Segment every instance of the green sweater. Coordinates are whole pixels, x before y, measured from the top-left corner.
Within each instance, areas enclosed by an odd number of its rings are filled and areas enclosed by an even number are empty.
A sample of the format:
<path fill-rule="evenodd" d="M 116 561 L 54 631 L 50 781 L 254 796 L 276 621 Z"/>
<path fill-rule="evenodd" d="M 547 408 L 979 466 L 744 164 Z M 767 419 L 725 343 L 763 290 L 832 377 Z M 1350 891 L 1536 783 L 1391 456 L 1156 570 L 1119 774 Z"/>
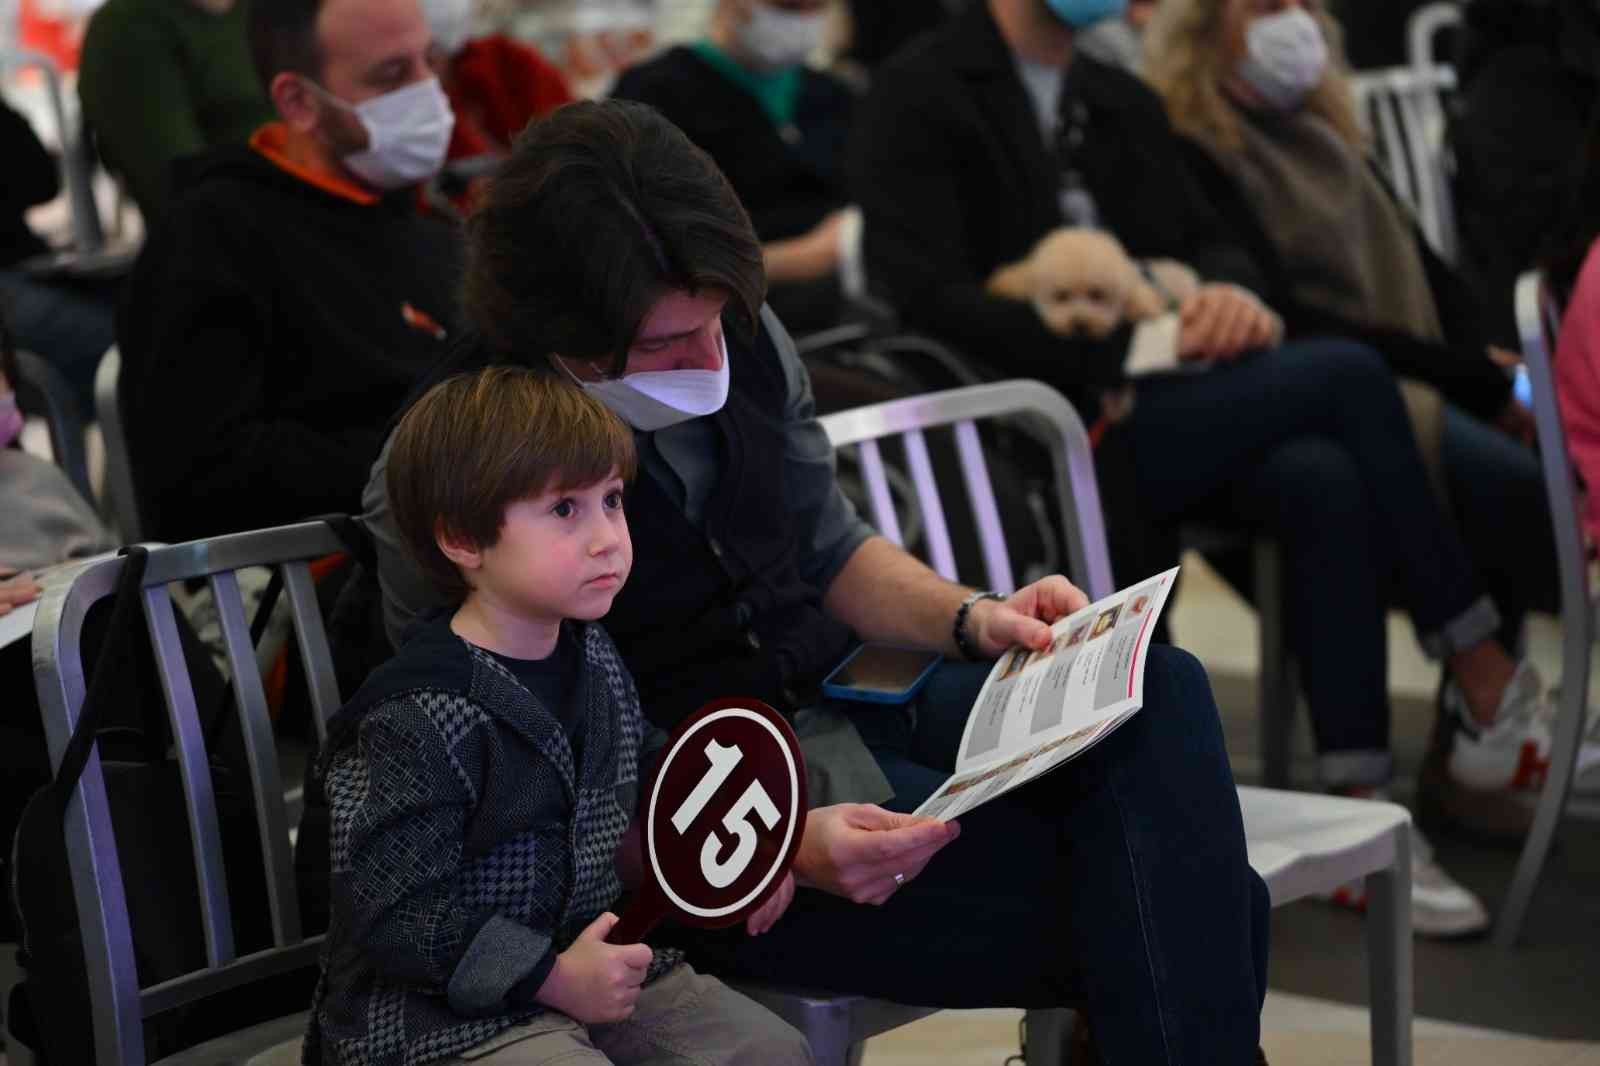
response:
<path fill-rule="evenodd" d="M 188 0 L 108 0 L 93 16 L 82 48 L 79 83 L 83 114 L 93 130 L 99 150 L 108 167 L 122 177 L 148 223 L 154 222 L 166 205 L 170 189 L 169 166 L 174 159 L 215 146 L 242 142 L 273 113 L 256 76 L 247 41 L 247 5 L 240 0 L 224 15 L 210 14 Z"/>

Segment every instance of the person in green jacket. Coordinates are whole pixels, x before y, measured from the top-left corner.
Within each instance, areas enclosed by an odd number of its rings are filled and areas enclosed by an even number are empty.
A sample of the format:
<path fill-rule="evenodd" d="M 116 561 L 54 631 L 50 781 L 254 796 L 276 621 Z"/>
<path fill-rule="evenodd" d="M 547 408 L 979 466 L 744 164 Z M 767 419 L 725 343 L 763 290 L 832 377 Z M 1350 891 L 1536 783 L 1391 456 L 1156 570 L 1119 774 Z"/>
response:
<path fill-rule="evenodd" d="M 256 128 L 274 116 L 255 73 L 246 36 L 246 0 L 109 0 L 93 15 L 82 47 L 79 86 L 83 116 L 91 128 L 105 165 L 125 181 L 148 226 L 161 214 L 170 194 L 169 166 L 174 159 L 220 145 L 244 143 Z"/>

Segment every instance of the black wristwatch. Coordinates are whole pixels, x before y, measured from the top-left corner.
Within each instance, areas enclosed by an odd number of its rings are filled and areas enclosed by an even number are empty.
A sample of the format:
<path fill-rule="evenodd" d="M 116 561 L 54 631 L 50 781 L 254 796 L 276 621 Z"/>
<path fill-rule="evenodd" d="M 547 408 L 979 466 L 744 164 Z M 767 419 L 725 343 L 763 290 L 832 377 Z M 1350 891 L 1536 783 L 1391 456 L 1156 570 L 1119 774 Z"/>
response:
<path fill-rule="evenodd" d="M 971 609 L 979 600 L 989 599 L 1003 602 L 1007 597 L 992 591 L 975 591 L 967 596 L 960 605 L 955 615 L 952 631 L 953 640 L 962 657 L 970 661 L 978 659 L 977 649 L 973 647 L 966 633 L 966 622 Z"/>

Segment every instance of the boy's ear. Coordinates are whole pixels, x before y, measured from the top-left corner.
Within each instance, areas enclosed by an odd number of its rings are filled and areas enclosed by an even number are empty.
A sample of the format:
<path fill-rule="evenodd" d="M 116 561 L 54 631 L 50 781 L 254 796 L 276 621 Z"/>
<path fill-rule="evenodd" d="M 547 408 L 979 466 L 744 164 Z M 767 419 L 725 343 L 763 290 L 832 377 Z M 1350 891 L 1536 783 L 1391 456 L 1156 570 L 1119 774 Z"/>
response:
<path fill-rule="evenodd" d="M 436 544 L 443 555 L 453 564 L 465 570 L 471 571 L 480 568 L 482 564 L 482 553 L 479 547 L 469 539 L 445 527 L 442 522 L 435 525 L 434 533 Z"/>

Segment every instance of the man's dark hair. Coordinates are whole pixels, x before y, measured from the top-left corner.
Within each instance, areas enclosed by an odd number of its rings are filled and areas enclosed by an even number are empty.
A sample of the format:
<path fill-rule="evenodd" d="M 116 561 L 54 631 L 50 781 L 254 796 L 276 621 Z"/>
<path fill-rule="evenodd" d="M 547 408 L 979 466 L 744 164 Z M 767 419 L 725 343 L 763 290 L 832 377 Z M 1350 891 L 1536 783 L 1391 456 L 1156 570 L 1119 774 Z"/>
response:
<path fill-rule="evenodd" d="M 288 71 L 318 79 L 321 69 L 321 58 L 316 39 L 316 22 L 322 6 L 322 0 L 249 0 L 248 27 L 249 44 L 257 76 L 263 87 L 270 92 L 271 81 L 279 72 Z"/>
<path fill-rule="evenodd" d="M 463 299 L 466 313 L 498 358 L 533 365 L 552 353 L 602 364 L 619 375 L 642 322 L 661 295 L 671 290 L 726 293 L 742 325 L 753 334 L 766 287 L 763 253 L 747 214 L 716 164 L 671 123 L 646 104 L 614 100 L 573 103 L 530 125 L 519 138 L 470 223 Z"/>

